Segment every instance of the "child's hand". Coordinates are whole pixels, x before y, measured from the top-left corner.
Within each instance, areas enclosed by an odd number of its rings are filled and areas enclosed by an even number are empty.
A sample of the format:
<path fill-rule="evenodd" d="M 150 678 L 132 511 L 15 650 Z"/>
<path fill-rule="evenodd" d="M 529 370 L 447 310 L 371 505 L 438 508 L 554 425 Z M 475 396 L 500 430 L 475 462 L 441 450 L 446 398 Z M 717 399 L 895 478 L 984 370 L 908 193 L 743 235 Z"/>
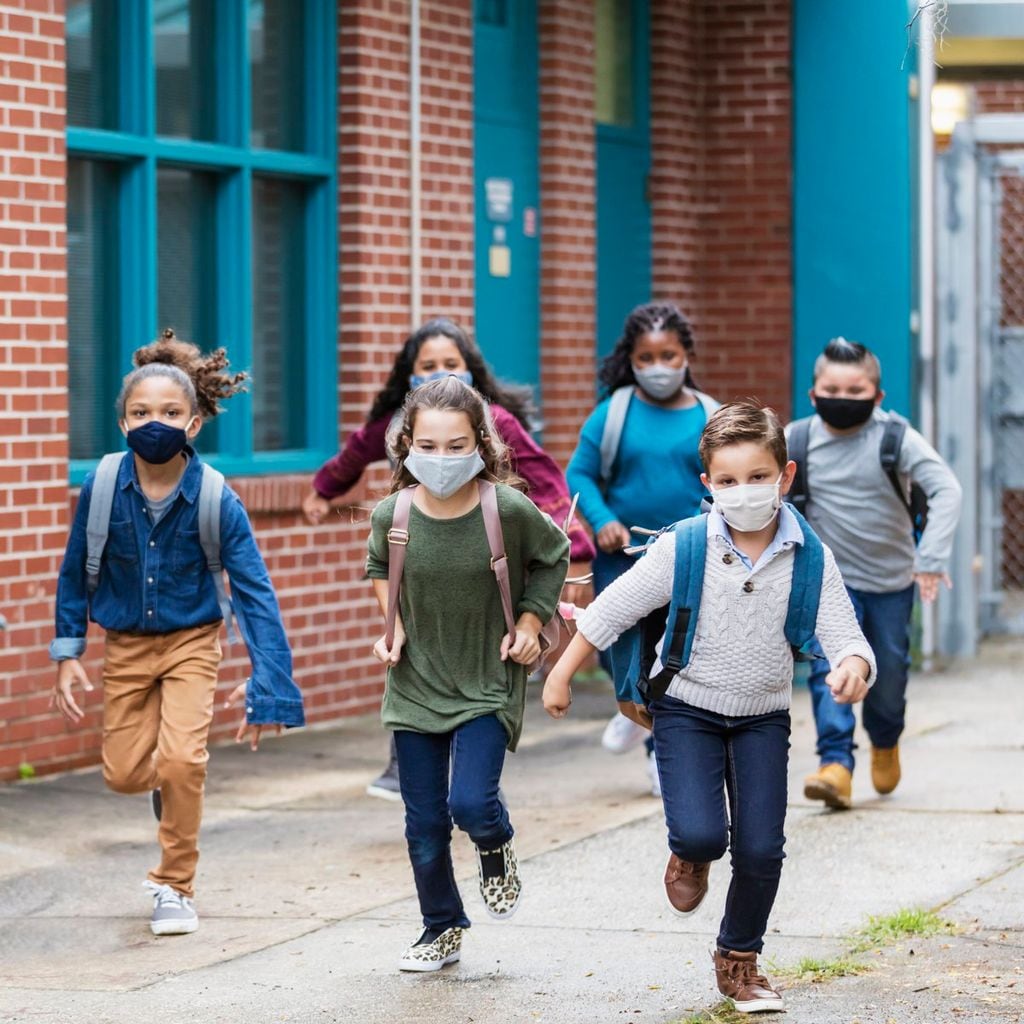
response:
<path fill-rule="evenodd" d="M 76 682 L 81 684 L 84 691 L 91 692 L 94 688 L 78 659 L 66 659 L 58 663 L 56 684 L 50 700 L 50 707 L 56 707 L 67 721 L 77 725 L 84 717 L 84 713 L 73 698 L 73 686 Z"/>
<path fill-rule="evenodd" d="M 613 553 L 630 544 L 632 539 L 629 530 L 621 523 L 616 521 L 607 524 L 598 531 L 595 539 L 599 548 L 606 553 Z"/>
<path fill-rule="evenodd" d="M 647 709 L 644 705 L 636 704 L 631 701 L 619 701 L 617 702 L 620 713 L 637 724 L 648 730 L 653 730 L 653 721 L 652 717 Z"/>
<path fill-rule="evenodd" d="M 868 686 L 865 677 L 869 670 L 867 663 L 862 659 L 856 656 L 845 658 L 836 669 L 830 672 L 826 678 L 826 683 L 829 687 L 835 701 L 840 704 L 856 703 L 864 699 L 868 691 Z"/>
<path fill-rule="evenodd" d="M 913 579 L 917 584 L 921 601 L 925 604 L 933 603 L 938 595 L 940 583 L 944 583 L 947 589 L 952 589 L 952 581 L 947 573 L 915 573 Z"/>
<path fill-rule="evenodd" d="M 246 716 L 244 713 L 235 737 L 236 743 L 242 742 L 248 729 L 250 736 L 250 746 L 252 751 L 257 751 L 264 730 L 274 729 L 277 735 L 281 735 L 282 725 L 275 724 L 248 725 Z M 240 701 L 244 702 L 246 696 L 248 679 L 233 690 L 224 703 L 224 708 L 230 708 Z"/>
<path fill-rule="evenodd" d="M 310 525 L 318 525 L 328 514 L 331 508 L 329 501 L 312 489 L 302 502 L 302 511 Z"/>
<path fill-rule="evenodd" d="M 502 662 L 509 658 L 518 664 L 529 665 L 536 661 L 541 652 L 539 637 L 542 625 L 539 619 L 531 613 L 523 613 L 516 624 L 516 638 L 514 644 L 510 644 L 510 634 L 505 634 L 502 640 L 500 651 Z"/>
<path fill-rule="evenodd" d="M 400 624 L 396 624 L 394 640 L 390 650 L 387 646 L 386 637 L 382 637 L 374 644 L 373 651 L 374 656 L 385 665 L 390 666 L 397 665 L 400 660 L 403 647 L 406 641 L 404 630 Z"/>
<path fill-rule="evenodd" d="M 557 663 L 554 668 L 550 671 L 545 681 L 542 693 L 542 701 L 545 709 L 550 716 L 556 719 L 564 718 L 567 714 L 572 701 L 571 688 L 571 676 L 564 672 L 560 672 Z"/>

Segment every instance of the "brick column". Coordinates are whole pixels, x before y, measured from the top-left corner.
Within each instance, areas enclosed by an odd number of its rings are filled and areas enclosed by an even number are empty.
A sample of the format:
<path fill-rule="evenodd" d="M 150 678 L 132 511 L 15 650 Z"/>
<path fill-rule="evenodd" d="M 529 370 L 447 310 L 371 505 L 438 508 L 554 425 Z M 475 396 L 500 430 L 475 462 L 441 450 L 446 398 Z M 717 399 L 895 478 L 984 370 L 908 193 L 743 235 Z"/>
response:
<path fill-rule="evenodd" d="M 579 427 L 594 403 L 596 310 L 596 247 L 595 202 L 596 188 L 593 63 L 593 12 L 591 0 L 539 0 L 540 93 L 541 269 L 541 375 L 544 398 L 545 447 L 563 463 L 575 448 Z"/>
<path fill-rule="evenodd" d="M 0 721 L 7 723 L 0 736 L 0 780 L 15 777 L 23 761 L 41 772 L 55 762 L 66 768 L 88 761 L 97 739 L 89 730 L 69 730 L 47 704 L 54 674 L 45 649 L 53 634 L 53 597 L 68 526 L 67 478 L 68 466 L 65 189 L 65 100 L 63 3 L 58 0 L 0 3 L 0 427 L 0 610 L 8 619 L 8 631 L 0 635 Z M 98 715 L 91 713 L 88 724 L 95 725 Z"/>

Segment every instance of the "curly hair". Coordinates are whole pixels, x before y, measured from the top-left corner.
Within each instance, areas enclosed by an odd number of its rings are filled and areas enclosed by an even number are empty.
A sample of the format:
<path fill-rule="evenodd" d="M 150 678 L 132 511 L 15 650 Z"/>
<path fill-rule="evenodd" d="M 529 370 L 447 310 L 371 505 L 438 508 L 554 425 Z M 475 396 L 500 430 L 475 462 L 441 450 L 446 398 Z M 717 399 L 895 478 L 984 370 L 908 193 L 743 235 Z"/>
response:
<path fill-rule="evenodd" d="M 246 390 L 249 374 L 243 371 L 232 373 L 226 371 L 229 364 L 224 348 L 219 348 L 204 356 L 196 345 L 177 339 L 172 329 L 166 328 L 158 340 L 136 350 L 133 355 L 133 362 L 136 368 L 124 377 L 116 403 L 119 415 L 124 416 L 127 402 L 133 389 L 141 380 L 157 376 L 167 377 L 180 385 L 189 400 L 192 414 L 201 416 L 205 421 L 213 418 L 223 411 L 220 401 Z"/>
<path fill-rule="evenodd" d="M 479 350 L 462 328 L 450 319 L 442 317 L 429 320 L 407 338 L 397 356 L 384 387 L 377 395 L 368 415 L 367 422 L 373 422 L 391 415 L 401 407 L 410 391 L 409 380 L 420 349 L 427 340 L 442 335 L 454 343 L 464 360 L 473 380 L 473 386 L 487 401 L 501 406 L 514 415 L 528 432 L 536 428 L 536 410 L 531 389 L 527 386 L 503 384 L 495 378 Z"/>
<path fill-rule="evenodd" d="M 408 393 L 402 406 L 400 419 L 390 431 L 389 446 L 395 456 L 396 462 L 391 485 L 391 494 L 418 482 L 405 467 L 405 461 L 411 450 L 416 417 L 421 409 L 432 409 L 464 413 L 468 418 L 485 467 L 480 475 L 483 479 L 524 489 L 526 485 L 512 472 L 509 451 L 495 430 L 488 405 L 476 390 L 453 375 L 425 383 Z"/>
<path fill-rule="evenodd" d="M 597 376 L 605 394 L 609 394 L 621 386 L 636 384 L 631 361 L 634 348 L 640 336 L 650 332 L 663 331 L 675 333 L 687 354 L 691 356 L 696 348 L 689 322 L 676 305 L 669 303 L 648 303 L 634 308 L 626 319 L 621 336 L 612 352 L 602 362 Z M 684 382 L 688 388 L 697 388 L 688 366 Z"/>

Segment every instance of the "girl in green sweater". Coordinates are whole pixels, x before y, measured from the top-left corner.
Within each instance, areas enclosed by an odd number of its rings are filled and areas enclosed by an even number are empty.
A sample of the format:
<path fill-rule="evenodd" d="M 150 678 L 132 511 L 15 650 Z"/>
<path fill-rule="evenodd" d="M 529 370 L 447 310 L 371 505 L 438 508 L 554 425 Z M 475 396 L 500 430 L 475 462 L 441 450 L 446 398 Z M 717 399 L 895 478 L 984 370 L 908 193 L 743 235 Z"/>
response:
<path fill-rule="evenodd" d="M 489 916 L 506 920 L 518 907 L 521 885 L 508 813 L 498 795 L 505 750 L 514 751 L 522 728 L 527 670 L 540 654 L 540 630 L 555 612 L 568 566 L 569 542 L 564 533 L 519 491 L 481 395 L 453 375 L 409 392 L 394 441 L 398 458 L 390 495 L 373 511 L 367 569 L 383 612 L 387 615 L 390 590 L 398 590 L 397 611 L 386 635 L 375 643 L 374 654 L 389 668 L 381 719 L 395 733 L 409 853 L 425 930 L 399 961 L 400 970 L 435 971 L 460 958 L 462 931 L 470 926 L 454 879 L 451 855 L 452 822 L 468 834 L 476 847 L 481 895 Z M 491 555 L 481 499 L 495 485 L 515 627 L 509 631 Z M 395 523 L 396 507 L 408 487 L 411 498 L 407 528 Z"/>

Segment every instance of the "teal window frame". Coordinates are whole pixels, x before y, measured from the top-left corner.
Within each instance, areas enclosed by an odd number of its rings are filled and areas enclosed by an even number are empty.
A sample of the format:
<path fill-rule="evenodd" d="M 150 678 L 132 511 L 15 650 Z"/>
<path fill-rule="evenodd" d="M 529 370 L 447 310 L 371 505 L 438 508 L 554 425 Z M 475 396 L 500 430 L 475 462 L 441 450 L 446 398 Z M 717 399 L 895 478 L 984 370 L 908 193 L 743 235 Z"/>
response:
<path fill-rule="evenodd" d="M 116 274 L 116 365 L 109 367 L 113 388 L 130 366 L 131 352 L 158 334 L 157 169 L 162 166 L 217 173 L 223 180 L 216 199 L 216 269 L 219 297 L 213 317 L 218 345 L 225 345 L 233 368 L 249 368 L 253 362 L 252 202 L 254 174 L 301 181 L 308 191 L 304 228 L 305 286 L 305 417 L 307 448 L 254 452 L 253 404 L 250 394 L 236 395 L 218 421 L 218 452 L 203 457 L 229 476 L 262 475 L 312 471 L 337 451 L 337 203 L 336 4 L 329 0 L 296 0 L 304 9 L 305 105 L 307 151 L 295 152 L 250 147 L 248 0 L 218 0 L 213 6 L 216 122 L 225 141 L 207 142 L 156 135 L 156 83 L 154 49 L 153 0 L 108 0 L 116 8 L 117 65 L 108 72 L 115 75 L 119 130 L 68 126 L 66 133 L 68 158 L 112 161 L 124 166 L 118 199 L 117 258 L 105 271 Z M 70 484 L 77 487 L 97 462 L 93 459 L 72 459 L 69 464 Z"/>

